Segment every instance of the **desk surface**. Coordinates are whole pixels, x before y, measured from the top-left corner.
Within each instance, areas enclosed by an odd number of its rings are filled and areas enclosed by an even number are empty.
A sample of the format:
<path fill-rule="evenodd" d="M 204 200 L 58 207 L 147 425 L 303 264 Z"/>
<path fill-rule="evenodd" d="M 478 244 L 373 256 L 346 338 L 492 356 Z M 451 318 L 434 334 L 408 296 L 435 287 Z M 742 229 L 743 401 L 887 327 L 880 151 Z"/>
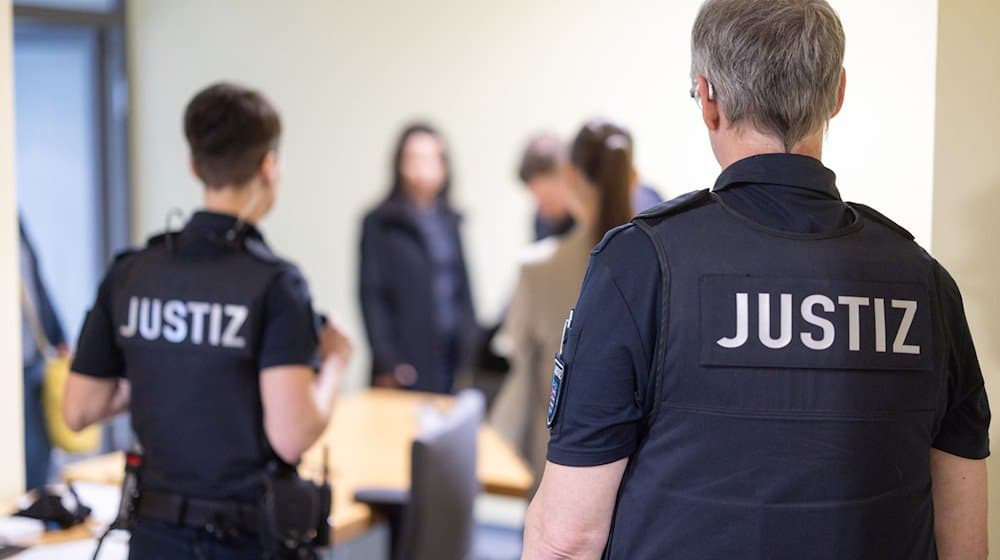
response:
<path fill-rule="evenodd" d="M 411 443 L 418 430 L 418 412 L 423 405 L 446 409 L 454 401 L 451 397 L 378 389 L 371 389 L 343 397 L 338 401 L 331 424 L 315 446 L 304 455 L 300 471 L 304 476 L 319 479 L 324 450 L 328 450 L 334 494 L 333 527 L 335 541 L 348 540 L 367 530 L 373 522 L 373 514 L 368 507 L 353 501 L 355 490 L 364 487 L 408 488 L 409 484 Z M 532 483 L 532 477 L 526 464 L 498 434 L 487 425 L 480 429 L 478 457 L 478 474 L 486 492 L 517 497 L 526 497 Z M 124 466 L 123 454 L 115 453 L 80 462 L 65 468 L 64 479 L 116 484 L 120 483 Z"/>

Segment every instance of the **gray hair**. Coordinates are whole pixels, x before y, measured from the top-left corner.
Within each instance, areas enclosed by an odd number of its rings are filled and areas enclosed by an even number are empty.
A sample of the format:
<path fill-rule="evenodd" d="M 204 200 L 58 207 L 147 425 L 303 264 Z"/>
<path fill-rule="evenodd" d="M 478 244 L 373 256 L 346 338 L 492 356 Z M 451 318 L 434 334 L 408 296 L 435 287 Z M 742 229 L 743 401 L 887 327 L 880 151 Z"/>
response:
<path fill-rule="evenodd" d="M 826 0 L 707 0 L 699 12 L 692 31 L 692 79 L 701 74 L 713 86 L 715 95 L 727 119 L 736 126 L 749 122 L 756 130 L 778 137 L 788 152 L 802 139 L 825 127 L 837 105 L 845 47 L 845 35 L 839 17 Z"/>

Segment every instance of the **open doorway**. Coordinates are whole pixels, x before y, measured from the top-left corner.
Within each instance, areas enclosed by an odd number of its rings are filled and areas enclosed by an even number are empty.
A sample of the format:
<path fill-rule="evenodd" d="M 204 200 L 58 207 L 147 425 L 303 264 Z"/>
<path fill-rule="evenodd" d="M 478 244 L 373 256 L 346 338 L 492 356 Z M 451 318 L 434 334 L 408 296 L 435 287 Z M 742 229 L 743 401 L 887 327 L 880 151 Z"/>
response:
<path fill-rule="evenodd" d="M 128 245 L 130 223 L 127 157 L 128 96 L 125 65 L 124 14 L 122 0 L 14 0 L 15 143 L 18 211 L 22 229 L 22 267 L 31 266 L 33 273 L 21 278 L 29 288 L 25 297 L 46 299 L 43 304 L 35 300 L 33 307 L 46 309 L 48 322 L 57 321 L 69 346 L 74 344 L 103 272 L 112 255 Z M 129 440 L 128 427 L 119 422 L 106 432 L 105 448 L 119 447 Z M 53 475 L 65 458 L 57 453 L 47 470 Z M 26 429 L 26 449 L 30 450 L 32 434 Z M 26 389 L 29 376 L 26 357 Z"/>

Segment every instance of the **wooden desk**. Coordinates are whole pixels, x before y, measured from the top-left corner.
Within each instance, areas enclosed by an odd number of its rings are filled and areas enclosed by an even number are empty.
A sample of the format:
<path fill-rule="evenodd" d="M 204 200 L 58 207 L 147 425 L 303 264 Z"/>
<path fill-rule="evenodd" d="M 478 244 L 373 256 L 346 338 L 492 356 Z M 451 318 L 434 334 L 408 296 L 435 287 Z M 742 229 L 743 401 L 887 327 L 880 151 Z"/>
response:
<path fill-rule="evenodd" d="M 328 449 L 334 495 L 333 526 L 335 541 L 340 542 L 353 538 L 367 530 L 373 522 L 373 514 L 367 506 L 353 501 L 356 489 L 372 486 L 395 488 L 409 488 L 411 443 L 417 431 L 417 418 L 421 405 L 445 409 L 454 401 L 451 397 L 371 388 L 339 399 L 331 425 L 314 447 L 304 455 L 300 471 L 303 476 L 319 479 L 324 449 Z M 489 493 L 524 498 L 532 485 L 532 476 L 526 464 L 494 430 L 484 424 L 479 433 L 478 472 L 485 491 Z M 124 466 L 123 454 L 116 453 L 80 462 L 66 468 L 63 473 L 66 480 L 77 480 L 120 485 Z"/>

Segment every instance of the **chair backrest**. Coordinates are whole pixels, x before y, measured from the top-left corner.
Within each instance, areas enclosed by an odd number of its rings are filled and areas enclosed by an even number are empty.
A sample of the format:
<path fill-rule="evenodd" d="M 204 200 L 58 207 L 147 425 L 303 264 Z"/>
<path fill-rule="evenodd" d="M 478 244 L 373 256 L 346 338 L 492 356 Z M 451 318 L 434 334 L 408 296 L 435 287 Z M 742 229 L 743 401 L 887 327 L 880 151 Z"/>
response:
<path fill-rule="evenodd" d="M 482 394 L 474 389 L 460 392 L 454 406 L 440 421 L 417 436 L 412 447 L 411 482 L 410 502 L 403 521 L 397 560 L 466 560 L 470 555 L 474 525 L 473 514 L 475 500 L 480 488 L 477 475 L 478 431 L 484 417 L 485 403 Z"/>

